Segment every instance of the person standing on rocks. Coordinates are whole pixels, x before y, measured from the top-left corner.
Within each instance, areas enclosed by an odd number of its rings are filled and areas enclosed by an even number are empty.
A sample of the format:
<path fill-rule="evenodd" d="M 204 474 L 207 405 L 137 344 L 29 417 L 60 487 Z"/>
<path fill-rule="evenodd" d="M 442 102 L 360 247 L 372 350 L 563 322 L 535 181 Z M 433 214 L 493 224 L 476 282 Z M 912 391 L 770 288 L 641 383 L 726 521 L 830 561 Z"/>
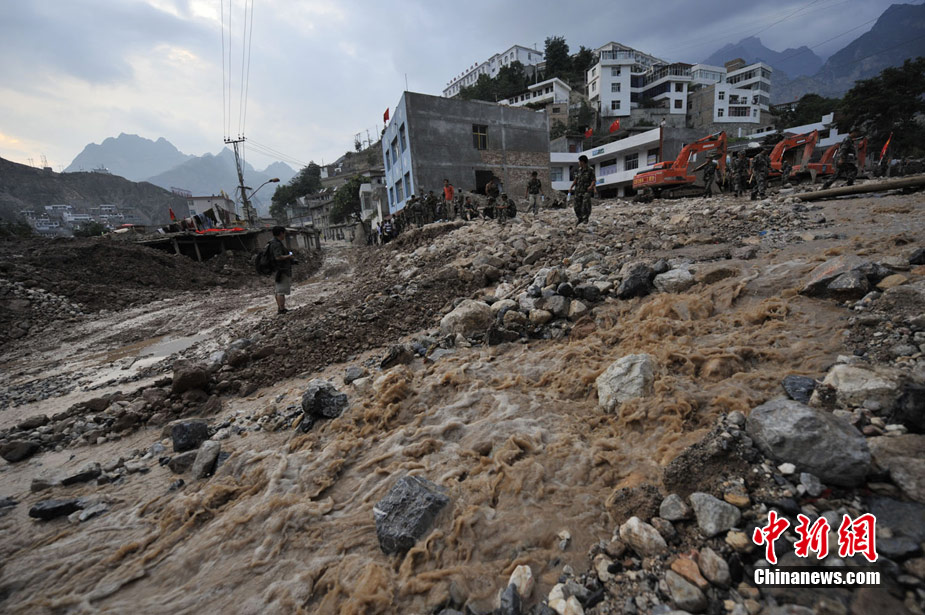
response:
<path fill-rule="evenodd" d="M 852 186 L 858 173 L 857 162 L 857 150 L 852 134 L 845 137 L 845 138 L 839 146 L 836 156 L 836 173 L 823 184 L 823 189 L 827 189 L 833 185 L 836 180 L 843 177 L 846 181 L 846 186 Z"/>
<path fill-rule="evenodd" d="M 737 198 L 743 195 L 747 183 L 748 161 L 744 150 L 740 150 L 733 161 L 733 184 L 735 195 Z"/>
<path fill-rule="evenodd" d="M 792 171 L 792 165 L 790 161 L 785 159 L 781 167 L 781 187 L 783 187 L 789 183 L 790 176 Z"/>
<path fill-rule="evenodd" d="M 569 190 L 574 195 L 574 210 L 577 217 L 577 224 L 588 223 L 591 211 L 591 198 L 596 190 L 596 177 L 594 171 L 588 164 L 588 159 L 586 155 L 579 156 L 579 167 L 574 180 Z"/>
<path fill-rule="evenodd" d="M 285 245 L 286 229 L 281 226 L 275 226 L 272 230 L 273 238 L 270 243 L 270 252 L 276 267 L 274 292 L 279 314 L 284 314 L 288 312 L 286 308 L 286 297 L 291 291 L 291 271 L 294 255 Z"/>
<path fill-rule="evenodd" d="M 711 157 L 704 164 L 703 176 L 704 188 L 704 197 L 708 197 L 712 196 L 712 190 L 718 164 L 715 159 Z"/>
<path fill-rule="evenodd" d="M 445 177 L 444 181 L 444 185 L 443 189 L 445 206 L 448 212 L 454 201 L 455 190 L 452 184 Z"/>
<path fill-rule="evenodd" d="M 538 214 L 539 205 L 541 190 L 541 182 L 538 178 L 538 173 L 534 170 L 531 174 L 531 178 L 527 183 L 525 191 L 525 197 L 527 200 L 528 211 L 531 211 L 535 218 Z"/>
<path fill-rule="evenodd" d="M 752 160 L 753 185 L 751 193 L 751 200 L 755 200 L 758 198 L 765 198 L 767 182 L 770 166 L 770 162 L 766 152 L 763 148 Z"/>

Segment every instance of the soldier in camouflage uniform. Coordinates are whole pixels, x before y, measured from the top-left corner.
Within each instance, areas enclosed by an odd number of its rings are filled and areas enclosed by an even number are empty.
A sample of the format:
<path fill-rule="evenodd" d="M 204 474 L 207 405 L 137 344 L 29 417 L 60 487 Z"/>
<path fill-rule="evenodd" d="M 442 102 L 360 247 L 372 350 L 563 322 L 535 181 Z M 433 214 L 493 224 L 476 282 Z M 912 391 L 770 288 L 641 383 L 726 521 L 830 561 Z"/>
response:
<path fill-rule="evenodd" d="M 591 210 L 591 198 L 596 190 L 596 177 L 594 171 L 588 164 L 588 159 L 586 155 L 579 156 L 579 167 L 570 189 L 574 196 L 574 202 L 573 206 L 577 219 L 577 224 L 589 221 Z"/>
<path fill-rule="evenodd" d="M 789 160 L 785 159 L 781 167 L 781 187 L 782 187 L 789 183 L 790 177 L 792 170 L 792 165 Z"/>
<path fill-rule="evenodd" d="M 703 173 L 704 191 L 704 197 L 712 196 L 712 190 L 718 164 L 714 158 L 710 158 L 706 161 Z"/>
<path fill-rule="evenodd" d="M 748 163 L 744 151 L 739 151 L 737 155 L 733 158 L 732 164 L 733 184 L 735 196 L 739 197 L 744 193 L 747 181 Z"/>
<path fill-rule="evenodd" d="M 525 196 L 527 203 L 528 210 L 533 212 L 534 217 L 538 215 L 539 204 L 541 191 L 541 181 L 537 178 L 538 173 L 535 171 L 531 173 L 531 178 L 526 185 Z"/>
<path fill-rule="evenodd" d="M 766 152 L 763 148 L 752 160 L 753 185 L 751 193 L 751 200 L 755 200 L 766 196 L 766 188 L 770 166 L 770 162 Z"/>
<path fill-rule="evenodd" d="M 499 223 L 503 225 L 509 218 L 513 218 L 515 214 L 515 204 L 509 199 L 507 194 L 502 194 L 500 200 L 496 202 L 495 209 L 495 216 Z"/>
<path fill-rule="evenodd" d="M 430 190 L 423 200 L 425 224 L 433 223 L 436 219 L 436 213 L 437 199 L 432 190 Z"/>
<path fill-rule="evenodd" d="M 467 196 L 463 205 L 462 216 L 464 220 L 470 221 L 478 218 L 479 214 L 476 206 L 472 203 L 471 198 Z"/>
<path fill-rule="evenodd" d="M 838 178 L 846 178 L 846 186 L 852 186 L 858 172 L 857 163 L 857 148 L 851 135 L 849 133 L 839 146 L 836 156 L 836 173 L 823 184 L 823 189 L 829 188 Z"/>
<path fill-rule="evenodd" d="M 424 223 L 423 210 L 423 205 L 420 199 L 418 199 L 413 193 L 409 199 L 408 206 L 412 221 L 418 228 L 422 228 Z"/>

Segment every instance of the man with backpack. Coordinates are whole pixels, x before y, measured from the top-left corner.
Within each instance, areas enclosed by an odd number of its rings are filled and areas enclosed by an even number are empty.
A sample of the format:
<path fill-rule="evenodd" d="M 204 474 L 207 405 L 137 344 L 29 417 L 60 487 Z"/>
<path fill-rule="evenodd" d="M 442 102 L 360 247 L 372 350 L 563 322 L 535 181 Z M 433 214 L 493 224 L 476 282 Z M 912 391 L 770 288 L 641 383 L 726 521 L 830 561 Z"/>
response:
<path fill-rule="evenodd" d="M 281 226 L 275 226 L 272 230 L 273 238 L 267 245 L 276 271 L 275 276 L 275 288 L 274 292 L 279 314 L 284 314 L 288 312 L 285 306 L 287 296 L 291 291 L 291 273 L 294 256 L 292 252 L 288 250 L 284 243 L 286 232 L 285 228 Z"/>

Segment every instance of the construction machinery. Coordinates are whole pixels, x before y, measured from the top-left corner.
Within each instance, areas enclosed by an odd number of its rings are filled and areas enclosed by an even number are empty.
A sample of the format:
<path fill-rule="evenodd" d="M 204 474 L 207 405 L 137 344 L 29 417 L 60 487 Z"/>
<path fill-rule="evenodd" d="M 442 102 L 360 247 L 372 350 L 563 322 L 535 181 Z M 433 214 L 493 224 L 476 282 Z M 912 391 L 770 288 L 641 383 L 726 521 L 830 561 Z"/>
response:
<path fill-rule="evenodd" d="M 817 177 L 824 177 L 835 174 L 837 163 L 835 157 L 840 144 L 839 142 L 826 149 L 819 160 L 815 162 L 811 162 L 807 165 L 807 169 L 810 173 L 814 182 Z M 855 143 L 857 150 L 857 159 L 856 164 L 859 170 L 864 169 L 866 158 L 866 153 L 868 142 L 866 137 L 855 139 Z"/>
<path fill-rule="evenodd" d="M 818 130 L 813 130 L 812 132 L 786 136 L 774 146 L 769 157 L 770 161 L 770 178 L 780 178 L 783 184 L 790 178 L 781 178 L 781 171 L 785 161 L 789 163 L 792 169 L 791 174 L 796 175 L 806 172 L 818 140 Z"/>
<path fill-rule="evenodd" d="M 727 138 L 724 131 L 706 136 L 683 147 L 675 160 L 656 163 L 653 169 L 637 173 L 633 180 L 633 189 L 637 191 L 650 188 L 656 196 L 665 196 L 664 192 L 670 192 L 671 196 L 683 196 L 700 192 L 702 187 L 695 184 L 700 179 L 695 173 L 692 164 L 696 162 L 699 155 L 716 158 L 720 175 L 725 174 Z"/>

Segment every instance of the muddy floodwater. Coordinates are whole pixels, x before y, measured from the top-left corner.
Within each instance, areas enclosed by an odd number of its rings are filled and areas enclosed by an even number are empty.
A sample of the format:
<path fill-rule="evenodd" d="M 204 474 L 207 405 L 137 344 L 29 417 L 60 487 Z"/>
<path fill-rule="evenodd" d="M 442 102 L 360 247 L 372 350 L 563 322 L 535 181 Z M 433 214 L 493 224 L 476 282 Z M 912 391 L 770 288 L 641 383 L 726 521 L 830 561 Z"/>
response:
<path fill-rule="evenodd" d="M 118 439 L 47 450 L 23 462 L 0 466 L 0 494 L 20 502 L 0 519 L 0 610 L 10 613 L 165 613 L 318 614 L 434 613 L 450 603 L 490 613 L 515 566 L 529 565 L 537 581 L 531 605 L 546 596 L 566 566 L 587 569 L 588 551 L 646 503 L 648 491 L 666 493 L 663 474 L 666 465 L 705 436 L 724 413 L 749 410 L 782 394 L 781 380 L 791 374 L 821 378 L 839 355 L 853 352 L 846 344 L 850 310 L 840 303 L 799 295 L 804 279 L 818 264 L 841 253 L 890 258 L 924 239 L 925 209 L 918 194 L 829 201 L 811 214 L 818 237 L 798 239 L 801 230 L 765 229 L 722 240 L 733 247 L 754 246 L 754 258 L 708 257 L 716 245 L 705 239 L 672 250 L 669 240 L 636 245 L 633 260 L 671 259 L 684 251 L 697 281 L 684 291 L 623 300 L 607 297 L 557 339 L 523 339 L 493 346 L 460 344 L 433 360 L 419 358 L 380 371 L 376 366 L 389 346 L 436 330 L 441 312 L 417 333 L 359 346 L 352 359 L 294 375 L 242 395 L 223 394 L 221 414 L 207 419 L 245 427 L 220 442 L 225 454 L 213 477 L 170 488 L 178 477 L 157 460 L 173 452 L 161 425 L 147 425 Z M 252 329 L 312 328 L 312 321 L 276 318 L 266 284 L 194 293 L 87 319 L 63 332 L 4 347 L 0 387 L 25 391 L 47 382 L 45 398 L 11 403 L 0 413 L 0 427 L 9 428 L 32 416 L 55 413 L 101 395 L 153 385 L 177 358 L 203 361 Z M 443 487 L 450 500 L 424 538 L 405 554 L 387 556 L 379 549 L 372 509 L 401 475 L 419 475 Z M 295 288 L 289 304 L 310 314 L 362 282 L 367 272 L 353 264 L 350 247 L 329 245 L 322 270 Z M 307 434 L 295 429 L 270 430 L 261 419 L 296 405 L 310 378 L 327 378 L 349 396 L 349 408 L 337 419 L 318 422 Z M 657 366 L 652 393 L 629 401 L 610 414 L 598 405 L 595 380 L 615 359 L 645 352 Z M 591 231 L 567 231 L 562 242 L 621 254 L 632 235 L 602 237 L 600 230 L 632 215 L 646 220 L 639 205 L 614 201 L 595 206 Z M 146 467 L 110 484 L 85 483 L 32 493 L 33 479 L 60 476 L 90 463 L 130 458 L 136 450 Z M 36 521 L 28 517 L 29 506 L 48 497 L 84 497 L 107 504 L 107 512 L 85 522 Z M 522 220 L 499 232 L 493 222 L 479 221 L 441 236 L 440 241 L 489 235 L 501 243 L 532 228 Z M 682 469 L 690 491 L 708 489 L 715 479 L 703 466 Z M 571 211 L 548 211 L 539 226 L 566 229 L 573 221 Z M 348 386 L 342 382 L 346 366 L 369 363 L 369 377 Z M 748 203 L 723 198 L 710 205 L 716 225 L 723 225 L 724 211 Z M 519 279 L 502 279 L 513 288 L 533 278 L 533 271 Z M 686 222 L 675 220 L 669 233 L 679 234 Z M 143 457 L 159 441 L 166 450 Z M 571 535 L 567 549 L 560 544 L 563 529 Z M 665 220 L 686 206 L 675 202 Z"/>

